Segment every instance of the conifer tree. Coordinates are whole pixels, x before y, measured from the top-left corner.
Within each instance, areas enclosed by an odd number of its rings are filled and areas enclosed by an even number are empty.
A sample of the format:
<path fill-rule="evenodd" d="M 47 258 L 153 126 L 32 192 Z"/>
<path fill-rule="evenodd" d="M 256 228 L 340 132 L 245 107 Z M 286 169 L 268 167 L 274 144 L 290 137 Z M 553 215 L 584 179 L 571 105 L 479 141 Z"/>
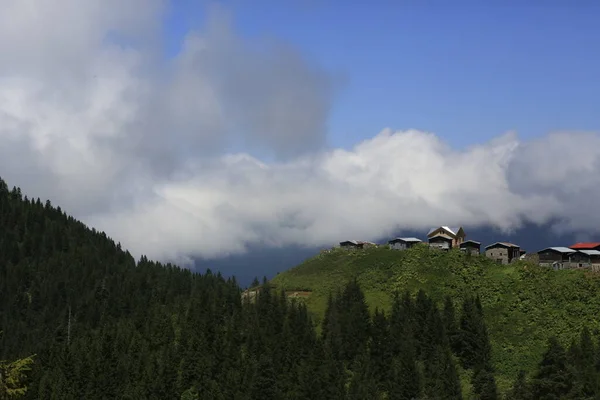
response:
<path fill-rule="evenodd" d="M 341 333 L 342 341 L 342 360 L 350 362 L 361 352 L 365 349 L 370 335 L 370 316 L 367 304 L 362 290 L 355 278 L 346 285 L 339 300 L 339 309 L 342 329 Z"/>
<path fill-rule="evenodd" d="M 424 291 L 420 289 L 417 294 L 414 305 L 413 322 L 412 324 L 417 353 L 421 359 L 423 356 L 423 345 L 428 345 L 424 339 L 424 336 L 428 334 L 427 325 L 427 318 L 429 317 L 432 306 L 432 302 Z"/>
<path fill-rule="evenodd" d="M 252 381 L 252 385 L 250 389 L 250 398 L 254 399 L 275 400 L 279 400 L 279 395 L 276 390 L 277 386 L 277 378 L 274 366 L 271 357 L 265 354 L 261 355 L 257 364 L 256 372 Z"/>
<path fill-rule="evenodd" d="M 569 370 L 573 377 L 573 386 L 570 392 L 570 397 L 580 399 L 592 399 L 597 397 L 598 393 L 598 375 L 595 369 L 595 356 L 596 350 L 589 331 L 586 326 L 580 333 L 579 342 L 573 340 L 567 352 L 567 361 Z"/>
<path fill-rule="evenodd" d="M 392 356 L 396 357 L 400 355 L 404 346 L 408 346 L 415 351 L 415 340 L 413 335 L 414 325 L 410 315 L 412 308 L 412 300 L 409 295 L 401 298 L 398 293 L 395 292 L 392 303 L 392 308 L 389 321 L 390 327 L 390 347 L 392 351 Z"/>
<path fill-rule="evenodd" d="M 27 387 L 24 383 L 28 373 L 31 369 L 31 365 L 33 364 L 33 356 L 31 356 L 26 358 L 17 360 L 12 362 L 0 361 L 0 400 L 22 397 L 27 391 Z"/>
<path fill-rule="evenodd" d="M 422 377 L 417 367 L 414 355 L 415 351 L 414 347 L 406 347 L 400 356 L 393 360 L 391 375 L 387 385 L 387 398 L 390 400 L 410 400 L 419 398 L 421 391 Z"/>
<path fill-rule="evenodd" d="M 444 325 L 446 332 L 450 345 L 454 352 L 457 352 L 457 344 L 459 331 L 454 303 L 450 296 L 446 296 L 444 301 L 443 316 Z"/>
<path fill-rule="evenodd" d="M 512 400 L 528 400 L 531 398 L 530 393 L 530 389 L 528 383 L 526 379 L 526 374 L 524 370 L 519 370 L 519 371 L 511 389 L 510 390 L 505 398 Z"/>
<path fill-rule="evenodd" d="M 349 386 L 347 400 L 357 400 L 372 399 L 376 400 L 380 398 L 380 396 L 377 385 L 377 382 L 374 377 L 370 365 L 370 360 L 367 351 L 361 351 L 352 364 L 352 378 Z"/>
<path fill-rule="evenodd" d="M 568 394 L 572 387 L 572 374 L 567 365 L 566 353 L 564 349 L 555 337 L 551 337 L 548 342 L 547 349 L 540 362 L 536 373 L 533 378 L 531 388 L 532 397 L 536 399 L 560 399 Z"/>
<path fill-rule="evenodd" d="M 498 400 L 498 392 L 493 370 L 487 367 L 483 366 L 484 367 L 477 367 L 474 372 L 472 382 L 473 391 L 475 395 L 478 400 Z"/>
<path fill-rule="evenodd" d="M 457 348 L 459 357 L 464 368 L 489 368 L 491 361 L 491 347 L 486 327 L 484 322 L 481 304 L 478 297 L 469 297 L 464 300 L 460 320 L 460 324 L 457 342 Z"/>
<path fill-rule="evenodd" d="M 371 339 L 369 346 L 369 353 L 371 368 L 373 375 L 376 380 L 378 388 L 382 390 L 386 382 L 390 379 L 390 375 L 392 363 L 392 352 L 391 345 L 389 324 L 387 319 L 385 313 L 376 309 L 372 319 Z"/>
<path fill-rule="evenodd" d="M 327 348 L 336 360 L 341 360 L 343 351 L 342 320 L 341 312 L 339 304 L 336 299 L 339 298 L 339 294 L 335 300 L 331 293 L 329 296 L 322 326 L 322 338 Z"/>
<path fill-rule="evenodd" d="M 340 360 L 336 359 L 334 355 L 328 347 L 324 345 L 323 349 L 324 353 L 323 366 L 323 371 L 327 384 L 323 399 L 332 400 L 341 400 L 346 398 L 346 372 L 343 364 Z"/>

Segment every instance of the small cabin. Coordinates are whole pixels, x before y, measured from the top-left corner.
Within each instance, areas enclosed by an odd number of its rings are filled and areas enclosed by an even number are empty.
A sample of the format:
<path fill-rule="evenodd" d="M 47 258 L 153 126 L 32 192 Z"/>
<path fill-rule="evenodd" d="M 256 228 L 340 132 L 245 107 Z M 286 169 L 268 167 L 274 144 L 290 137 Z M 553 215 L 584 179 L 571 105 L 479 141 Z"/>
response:
<path fill-rule="evenodd" d="M 391 249 L 400 250 L 405 250 L 410 248 L 414 246 L 414 245 L 422 242 L 420 239 L 412 237 L 407 237 L 409 238 L 396 238 L 388 241 L 388 243 Z"/>
<path fill-rule="evenodd" d="M 340 247 L 346 249 L 362 249 L 370 247 L 376 246 L 376 244 L 371 242 L 362 241 L 354 240 L 348 240 L 346 241 L 340 242 Z"/>
<path fill-rule="evenodd" d="M 509 264 L 519 259 L 521 255 L 520 246 L 512 243 L 504 242 L 497 242 L 485 247 L 485 253 L 486 257 L 494 260 L 500 264 Z"/>
<path fill-rule="evenodd" d="M 591 250 L 579 250 L 579 252 L 584 254 L 588 256 L 588 264 L 590 269 L 595 272 L 599 272 L 600 270 L 600 251 L 598 250 L 593 249 Z"/>
<path fill-rule="evenodd" d="M 464 252 L 469 255 L 479 255 L 480 251 L 481 243 L 473 240 L 469 240 L 462 242 L 459 246 L 460 250 Z"/>
<path fill-rule="evenodd" d="M 441 233 L 429 237 L 428 241 L 430 248 L 433 248 L 446 251 L 450 250 L 453 247 L 454 239 L 448 235 Z"/>

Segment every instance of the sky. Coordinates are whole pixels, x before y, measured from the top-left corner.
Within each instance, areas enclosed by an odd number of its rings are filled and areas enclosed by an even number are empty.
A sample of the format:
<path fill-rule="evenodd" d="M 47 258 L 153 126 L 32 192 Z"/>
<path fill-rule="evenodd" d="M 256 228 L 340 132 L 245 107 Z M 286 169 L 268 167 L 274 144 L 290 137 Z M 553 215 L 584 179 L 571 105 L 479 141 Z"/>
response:
<path fill-rule="evenodd" d="M 236 1 L 88 0 L 59 0 L 60 4 L 18 0 L 5 0 L 0 5 L 0 176 L 30 196 L 45 198 L 129 248 L 133 254 L 189 265 L 194 259 L 242 255 L 251 248 L 325 247 L 349 238 L 372 240 L 403 230 L 425 230 L 438 225 L 491 226 L 507 234 L 527 223 L 548 224 L 558 232 L 600 237 L 600 216 L 594 207 L 600 195 L 600 54 L 596 44 L 600 42 L 600 6 L 592 2 L 532 2 L 418 1 L 390 2 Z"/>
<path fill-rule="evenodd" d="M 600 11 L 600 6 L 593 2 L 535 1 L 499 1 L 481 2 L 462 0 L 449 4 L 443 1 L 402 1 L 356 2 L 295 0 L 287 2 L 276 1 L 248 2 L 239 1 L 219 2 L 235 10 L 236 30 L 245 37 L 272 36 L 291 44 L 315 63 L 337 74 L 342 83 L 347 81 L 336 97 L 329 116 L 329 142 L 332 146 L 349 148 L 375 130 L 391 127 L 402 129 L 413 128 L 438 134 L 454 146 L 463 147 L 490 139 L 506 131 L 516 130 L 523 139 L 542 136 L 550 131 L 577 129 L 593 130 L 598 128 L 597 105 L 594 101 L 600 87 L 597 75 L 600 65 L 600 56 L 595 49 L 600 32 L 596 22 Z M 206 15 L 202 4 L 196 1 L 186 0 L 168 18 L 166 31 L 169 38 L 168 54 L 177 54 L 184 27 L 200 27 Z M 195 3 L 194 12 L 188 15 L 188 11 Z"/>

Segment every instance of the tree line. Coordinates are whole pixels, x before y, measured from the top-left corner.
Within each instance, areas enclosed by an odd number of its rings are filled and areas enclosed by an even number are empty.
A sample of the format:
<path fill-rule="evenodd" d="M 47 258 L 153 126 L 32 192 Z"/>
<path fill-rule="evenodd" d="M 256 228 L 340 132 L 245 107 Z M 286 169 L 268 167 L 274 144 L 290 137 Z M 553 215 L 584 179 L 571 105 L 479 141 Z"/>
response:
<path fill-rule="evenodd" d="M 244 298 L 236 280 L 210 271 L 200 274 L 168 264 L 155 263 L 142 256 L 139 262 L 103 233 L 89 228 L 50 203 L 24 197 L 18 188 L 11 189 L 0 179 L 0 332 L 0 367 L 0 400 L 14 398 L 37 399 L 197 399 L 218 400 L 283 399 L 287 400 L 330 399 L 463 399 L 466 395 L 465 386 L 475 399 L 498 399 L 492 350 L 480 300 L 476 295 L 460 301 L 448 297 L 439 305 L 426 292 L 394 294 L 391 310 L 370 312 L 358 282 L 352 281 L 330 296 L 322 323 L 317 327 L 303 303 L 289 298 L 263 280 L 255 298 Z M 566 349 L 553 337 L 536 371 L 520 371 L 507 399 L 596 398 L 599 394 L 600 361 L 597 345 L 587 329 Z"/>

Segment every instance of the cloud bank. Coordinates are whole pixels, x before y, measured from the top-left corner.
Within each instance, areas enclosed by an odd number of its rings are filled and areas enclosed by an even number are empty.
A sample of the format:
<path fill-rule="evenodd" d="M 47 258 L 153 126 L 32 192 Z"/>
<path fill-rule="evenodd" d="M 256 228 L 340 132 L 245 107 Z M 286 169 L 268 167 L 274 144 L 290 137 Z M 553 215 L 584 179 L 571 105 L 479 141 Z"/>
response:
<path fill-rule="evenodd" d="M 558 217 L 566 222 L 558 228 L 573 232 L 599 232 L 600 220 L 594 206 L 600 194 L 600 134 L 568 132 L 550 134 L 535 141 L 521 142 L 515 133 L 503 133 L 494 140 L 457 152 L 433 133 L 385 129 L 349 150 L 326 148 L 327 120 L 336 87 L 336 76 L 307 61 L 292 47 L 263 38 L 248 41 L 237 36 L 227 12 L 213 8 L 202 31 L 188 33 L 180 53 L 170 60 L 163 56 L 160 29 L 167 6 L 160 0 L 96 1 L 61 0 L 61 7 L 54 3 L 7 0 L 0 7 L 0 176 L 32 196 L 46 198 L 130 248 L 134 254 L 181 262 L 196 257 L 217 257 L 244 252 L 247 245 L 284 246 L 288 245 L 327 246 L 346 238 L 372 239 L 404 229 L 423 229 L 436 224 L 473 226 L 490 225 L 509 231 L 526 222 L 542 223 Z"/>

